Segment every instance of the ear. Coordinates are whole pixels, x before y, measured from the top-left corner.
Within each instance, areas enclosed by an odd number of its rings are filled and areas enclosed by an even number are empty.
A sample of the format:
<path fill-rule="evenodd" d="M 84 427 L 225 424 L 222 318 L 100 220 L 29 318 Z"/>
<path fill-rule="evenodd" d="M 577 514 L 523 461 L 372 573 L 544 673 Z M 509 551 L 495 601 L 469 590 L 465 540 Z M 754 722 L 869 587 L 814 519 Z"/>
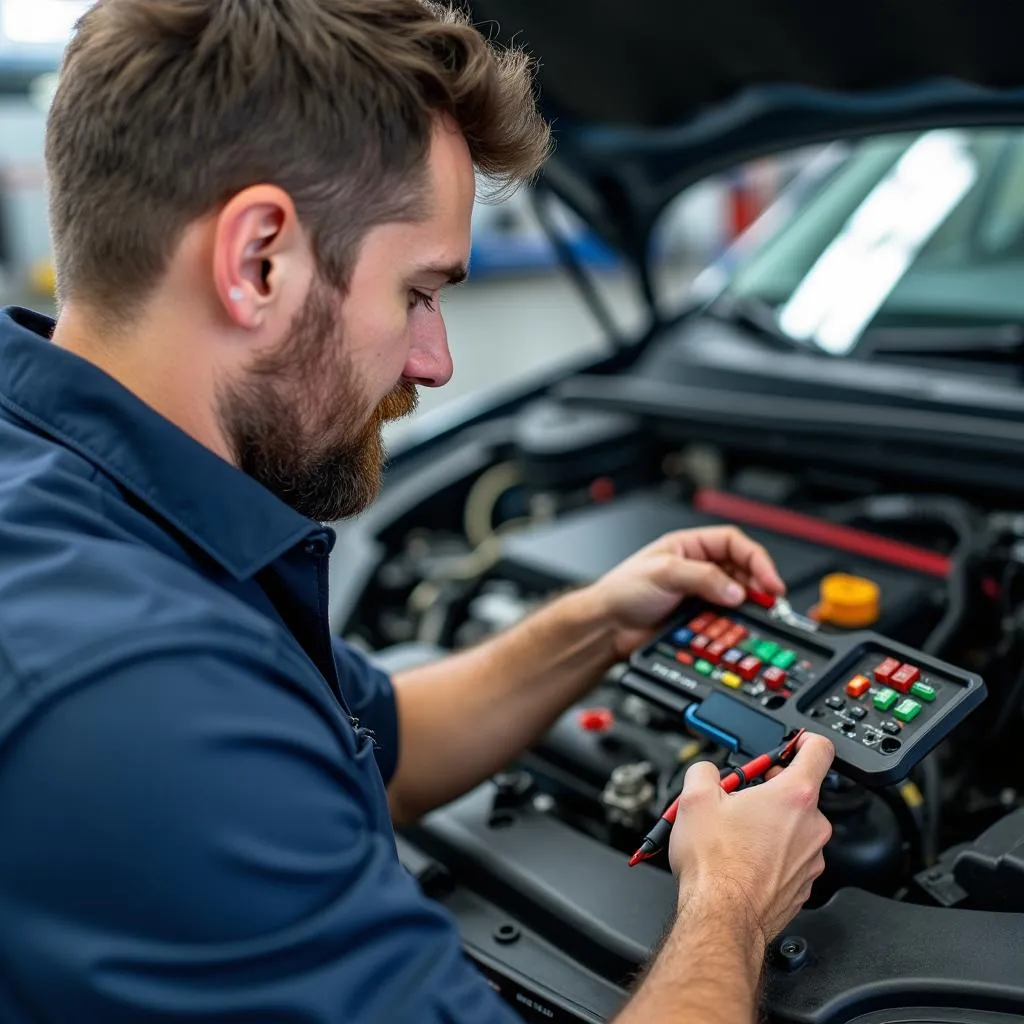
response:
<path fill-rule="evenodd" d="M 228 317 L 239 326 L 248 329 L 257 329 L 263 326 L 276 307 L 288 306 L 288 296 L 299 288 L 304 295 L 307 287 L 311 256 L 292 201 L 286 192 L 274 185 L 258 185 L 247 188 L 230 199 L 217 217 L 213 243 L 213 273 L 216 292 Z"/>

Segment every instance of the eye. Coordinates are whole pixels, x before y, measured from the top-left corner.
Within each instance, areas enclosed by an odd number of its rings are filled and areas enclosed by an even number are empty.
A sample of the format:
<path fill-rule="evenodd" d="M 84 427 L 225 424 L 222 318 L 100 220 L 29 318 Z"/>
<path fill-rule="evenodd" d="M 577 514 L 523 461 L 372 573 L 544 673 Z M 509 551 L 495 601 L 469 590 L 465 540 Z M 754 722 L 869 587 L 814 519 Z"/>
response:
<path fill-rule="evenodd" d="M 419 306 L 421 306 L 432 312 L 435 308 L 435 298 L 433 294 L 413 289 L 410 293 L 409 309 L 413 309 Z"/>

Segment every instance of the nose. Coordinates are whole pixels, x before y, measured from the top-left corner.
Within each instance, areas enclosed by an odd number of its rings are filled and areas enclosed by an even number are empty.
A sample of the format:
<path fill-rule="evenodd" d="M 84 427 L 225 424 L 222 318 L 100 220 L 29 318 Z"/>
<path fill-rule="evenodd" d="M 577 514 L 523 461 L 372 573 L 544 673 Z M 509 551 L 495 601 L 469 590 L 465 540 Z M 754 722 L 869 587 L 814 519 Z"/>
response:
<path fill-rule="evenodd" d="M 453 362 L 448 345 L 446 326 L 439 310 L 429 317 L 425 317 L 417 326 L 417 330 L 403 372 L 404 378 L 418 385 L 428 387 L 442 387 L 450 381 L 453 373 Z"/>

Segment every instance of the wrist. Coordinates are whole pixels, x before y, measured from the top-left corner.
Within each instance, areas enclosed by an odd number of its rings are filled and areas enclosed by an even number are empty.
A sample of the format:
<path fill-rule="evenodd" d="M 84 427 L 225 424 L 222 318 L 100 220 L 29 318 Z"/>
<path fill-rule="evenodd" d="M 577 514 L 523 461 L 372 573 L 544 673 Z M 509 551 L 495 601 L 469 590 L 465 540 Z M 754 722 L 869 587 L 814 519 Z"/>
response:
<path fill-rule="evenodd" d="M 593 631 L 607 631 L 613 624 L 609 609 L 600 589 L 593 584 L 590 584 L 564 593 L 555 604 L 569 610 L 572 617 L 579 627 Z"/>
<path fill-rule="evenodd" d="M 767 938 L 760 920 L 748 895 L 739 887 L 723 879 L 708 879 L 680 885 L 677 907 L 678 921 L 685 927 L 711 928 L 719 949 L 726 945 L 733 962 L 745 964 L 752 985 L 756 986 L 767 950 Z"/>
<path fill-rule="evenodd" d="M 599 590 L 592 585 L 564 594 L 551 607 L 552 613 L 558 617 L 558 628 L 561 635 L 565 637 L 567 647 L 585 646 L 605 667 L 610 667 L 617 659 L 615 626 Z"/>
<path fill-rule="evenodd" d="M 479 649 L 491 662 L 491 675 L 504 680 L 512 693 L 519 695 L 537 689 L 549 695 L 556 693 L 560 711 L 587 692 L 617 660 L 613 639 L 599 601 L 586 587 L 562 595 Z"/>
<path fill-rule="evenodd" d="M 728 891 L 717 891 L 712 879 L 709 883 L 681 887 L 678 915 L 671 930 L 630 1005 L 631 1015 L 622 1017 L 623 1024 L 657 1019 L 690 1020 L 718 1024 L 753 1020 L 758 1001 L 764 946 L 761 930 L 752 921 L 749 905 Z"/>
<path fill-rule="evenodd" d="M 599 639 L 605 654 L 606 668 L 628 658 L 631 653 L 650 636 L 651 630 L 624 625 L 612 604 L 607 589 L 598 582 L 567 595 L 574 601 L 575 612 L 580 621 L 584 621 Z"/>

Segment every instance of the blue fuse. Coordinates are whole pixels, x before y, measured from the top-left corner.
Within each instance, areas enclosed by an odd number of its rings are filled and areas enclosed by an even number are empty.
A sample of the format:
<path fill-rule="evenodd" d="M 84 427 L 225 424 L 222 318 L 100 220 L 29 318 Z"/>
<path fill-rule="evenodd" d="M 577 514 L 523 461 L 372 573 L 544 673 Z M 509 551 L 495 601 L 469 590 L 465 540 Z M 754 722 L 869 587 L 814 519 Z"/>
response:
<path fill-rule="evenodd" d="M 681 647 L 687 647 L 695 635 L 693 630 L 686 628 L 680 628 L 672 634 L 672 641 Z"/>

